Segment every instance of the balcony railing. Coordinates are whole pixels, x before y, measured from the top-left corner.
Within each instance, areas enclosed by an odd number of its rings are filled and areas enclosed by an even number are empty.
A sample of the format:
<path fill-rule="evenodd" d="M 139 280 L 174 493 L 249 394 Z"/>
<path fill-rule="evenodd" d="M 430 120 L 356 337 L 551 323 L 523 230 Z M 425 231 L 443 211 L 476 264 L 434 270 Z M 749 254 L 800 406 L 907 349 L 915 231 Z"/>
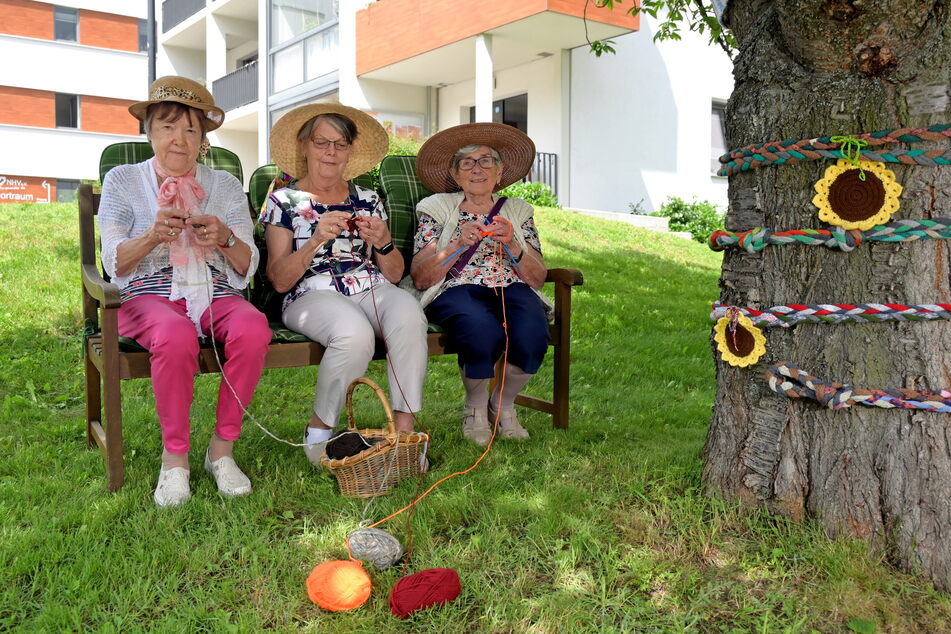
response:
<path fill-rule="evenodd" d="M 212 85 L 212 91 L 216 104 L 226 112 L 246 104 L 254 102 L 258 99 L 258 62 L 252 62 L 214 81 Z"/>
<path fill-rule="evenodd" d="M 557 155 L 553 153 L 542 153 L 540 152 L 536 154 L 534 163 L 530 171 L 523 180 L 523 182 L 531 182 L 544 183 L 548 186 L 557 197 L 558 191 Z"/>
<path fill-rule="evenodd" d="M 162 22 L 163 32 L 166 32 L 200 10 L 206 6 L 206 0 L 165 0 L 162 4 Z"/>

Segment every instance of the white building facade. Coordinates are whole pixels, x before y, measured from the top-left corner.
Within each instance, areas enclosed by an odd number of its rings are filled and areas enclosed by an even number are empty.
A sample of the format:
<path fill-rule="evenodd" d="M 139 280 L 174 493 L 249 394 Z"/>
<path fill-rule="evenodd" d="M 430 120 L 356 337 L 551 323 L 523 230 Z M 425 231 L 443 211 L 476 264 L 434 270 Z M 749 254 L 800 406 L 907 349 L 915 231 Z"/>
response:
<path fill-rule="evenodd" d="M 585 5 L 585 0 L 540 0 L 530 3 L 488 0 L 475 4 L 434 0 L 236 0 L 165 0 L 157 5 L 157 74 L 183 74 L 207 84 L 226 113 L 226 121 L 211 140 L 238 153 L 246 173 L 270 161 L 269 128 L 280 115 L 299 104 L 335 100 L 371 112 L 394 134 L 419 137 L 468 121 L 497 120 L 519 127 L 534 139 L 539 155 L 533 178 L 550 184 L 565 207 L 619 212 L 656 210 L 669 196 L 703 199 L 726 206 L 726 180 L 713 175 L 712 156 L 723 150 L 719 116 L 732 88 L 731 63 L 724 53 L 690 32 L 680 42 L 654 43 L 651 21 Z M 587 45 L 585 29 L 591 39 L 612 38 L 617 54 L 594 57 Z"/>

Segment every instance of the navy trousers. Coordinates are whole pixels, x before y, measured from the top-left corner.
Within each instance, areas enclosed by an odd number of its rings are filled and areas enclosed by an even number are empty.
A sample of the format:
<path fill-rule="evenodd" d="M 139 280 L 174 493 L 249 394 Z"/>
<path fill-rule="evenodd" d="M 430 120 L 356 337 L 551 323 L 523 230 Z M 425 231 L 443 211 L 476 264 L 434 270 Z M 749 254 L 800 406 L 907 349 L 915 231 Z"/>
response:
<path fill-rule="evenodd" d="M 505 333 L 503 329 L 502 290 L 475 284 L 465 284 L 445 290 L 428 306 L 425 312 L 430 321 L 439 325 L 444 329 L 457 353 L 459 362 L 466 377 L 474 379 L 485 379 L 494 377 L 494 366 L 505 350 Z M 541 301 L 532 289 L 524 283 L 515 283 L 504 288 L 505 311 L 509 341 L 507 361 L 531 375 L 538 371 L 548 347 L 549 331 L 546 315 Z"/>

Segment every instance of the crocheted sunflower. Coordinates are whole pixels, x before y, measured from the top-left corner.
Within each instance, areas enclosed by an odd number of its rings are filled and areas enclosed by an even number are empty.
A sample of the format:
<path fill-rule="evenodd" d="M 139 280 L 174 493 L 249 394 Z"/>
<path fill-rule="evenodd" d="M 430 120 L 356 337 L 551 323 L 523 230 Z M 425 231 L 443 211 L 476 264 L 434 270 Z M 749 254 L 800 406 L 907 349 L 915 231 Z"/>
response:
<path fill-rule="evenodd" d="M 723 360 L 733 366 L 738 367 L 747 367 L 757 362 L 760 357 L 765 353 L 765 337 L 749 318 L 741 313 L 735 313 L 733 317 L 729 315 L 718 320 L 714 328 L 714 339 Z"/>
<path fill-rule="evenodd" d="M 812 202 L 818 207 L 820 219 L 830 224 L 840 226 L 848 230 L 866 230 L 889 221 L 891 216 L 899 207 L 899 198 L 903 187 L 896 182 L 894 173 L 878 162 L 858 161 L 857 165 L 841 158 L 836 164 L 827 168 L 824 177 L 813 186 L 817 192 Z M 865 178 L 860 177 L 864 172 Z"/>

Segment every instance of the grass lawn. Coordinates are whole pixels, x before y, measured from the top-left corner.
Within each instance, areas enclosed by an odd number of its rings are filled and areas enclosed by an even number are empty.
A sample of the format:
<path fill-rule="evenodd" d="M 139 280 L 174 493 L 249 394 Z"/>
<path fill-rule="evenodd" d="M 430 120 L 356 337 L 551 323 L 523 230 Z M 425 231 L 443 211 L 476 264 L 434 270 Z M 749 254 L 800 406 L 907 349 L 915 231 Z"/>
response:
<path fill-rule="evenodd" d="M 402 569 L 373 572 L 374 592 L 366 606 L 349 613 L 326 613 L 307 600 L 304 578 L 317 563 L 346 557 L 343 538 L 364 518 L 375 521 L 412 500 L 415 485 L 408 483 L 371 504 L 341 497 L 331 476 L 309 465 L 301 450 L 274 442 L 248 422 L 235 454 L 256 487 L 251 497 L 222 500 L 200 463 L 211 430 L 218 376 L 200 376 L 193 413 L 192 501 L 179 509 L 155 509 L 151 496 L 159 466 L 160 438 L 149 381 L 123 383 L 127 485 L 115 495 L 106 493 L 102 456 L 85 448 L 76 209 L 70 205 L 1 205 L 0 210 L 0 590 L 0 631 L 209 631 L 654 632 L 905 632 L 951 630 L 951 599 L 918 579 L 896 572 L 857 541 L 830 541 L 812 524 L 794 524 L 701 495 L 701 454 L 715 391 L 707 312 L 717 293 L 719 256 L 697 243 L 554 210 L 538 210 L 548 265 L 580 268 L 587 282 L 574 293 L 571 429 L 554 431 L 547 415 L 521 410 L 531 442 L 500 441 L 472 474 L 450 480 L 419 504 L 412 518 L 411 572 L 432 567 L 455 567 L 464 587 L 458 601 L 402 621 L 389 614 L 388 596 Z M 453 357 L 431 358 L 422 423 L 433 436 L 434 469 L 426 483 L 471 465 L 481 450 L 462 441 L 458 428 L 462 391 Z M 276 434 L 297 442 L 308 414 L 316 368 L 266 371 L 251 412 Z M 369 390 L 355 401 L 360 426 L 380 427 L 379 408 Z M 382 526 L 407 544 L 406 514 Z M 548 365 L 529 387 L 541 396 L 551 384 Z M 384 382 L 383 367 L 373 363 L 370 378 Z"/>

